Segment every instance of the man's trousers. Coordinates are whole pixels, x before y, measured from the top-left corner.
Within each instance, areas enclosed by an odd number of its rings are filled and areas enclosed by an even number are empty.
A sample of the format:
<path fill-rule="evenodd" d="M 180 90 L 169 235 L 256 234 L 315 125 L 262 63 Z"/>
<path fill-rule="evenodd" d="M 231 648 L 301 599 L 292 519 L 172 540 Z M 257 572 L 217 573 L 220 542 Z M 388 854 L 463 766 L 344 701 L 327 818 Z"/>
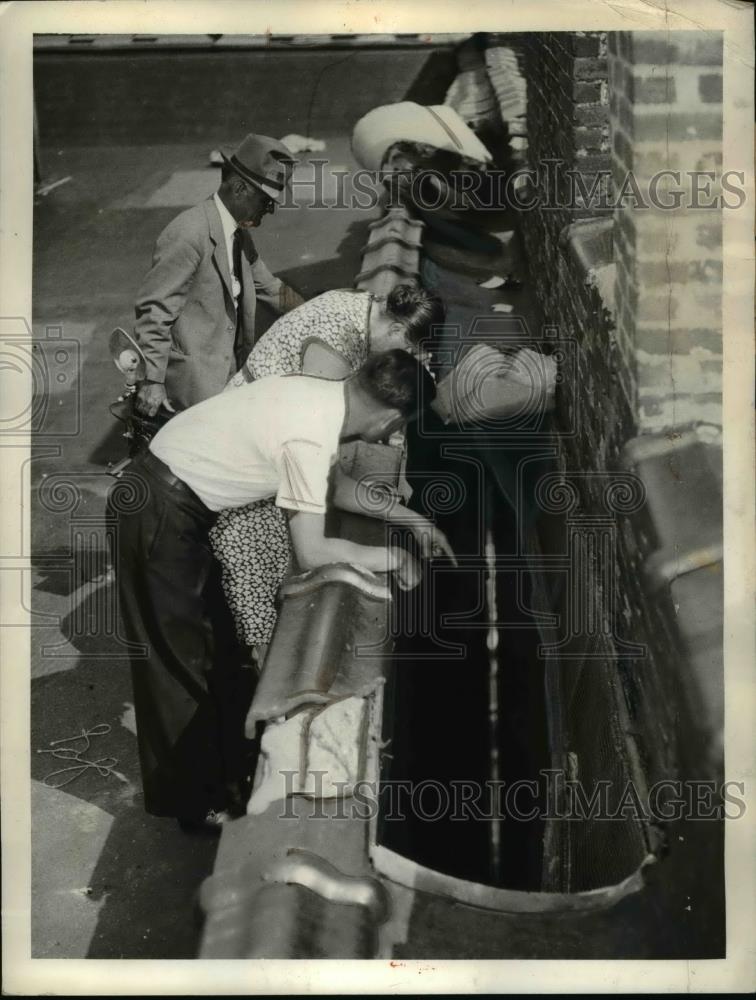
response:
<path fill-rule="evenodd" d="M 242 668 L 233 623 L 222 594 L 220 570 L 208 543 L 208 532 L 216 516 L 149 451 L 134 459 L 110 493 L 107 516 L 115 526 L 113 556 L 125 639 L 143 647 L 143 654 L 131 653 L 137 735 L 146 810 L 155 815 L 194 818 L 227 805 L 227 789 L 245 776 L 243 725 L 250 698 L 251 670 Z"/>

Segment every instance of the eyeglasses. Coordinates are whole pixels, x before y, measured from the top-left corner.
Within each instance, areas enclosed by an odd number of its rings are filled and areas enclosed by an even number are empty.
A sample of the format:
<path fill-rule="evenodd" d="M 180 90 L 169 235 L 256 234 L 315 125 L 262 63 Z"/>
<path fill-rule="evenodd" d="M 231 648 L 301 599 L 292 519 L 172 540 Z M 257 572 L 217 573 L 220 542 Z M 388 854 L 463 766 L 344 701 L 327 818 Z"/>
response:
<path fill-rule="evenodd" d="M 272 214 L 275 210 L 277 203 L 273 198 L 268 195 L 260 188 L 245 182 L 245 186 L 248 193 L 251 192 L 257 195 L 262 201 L 263 212 L 266 213 Z"/>

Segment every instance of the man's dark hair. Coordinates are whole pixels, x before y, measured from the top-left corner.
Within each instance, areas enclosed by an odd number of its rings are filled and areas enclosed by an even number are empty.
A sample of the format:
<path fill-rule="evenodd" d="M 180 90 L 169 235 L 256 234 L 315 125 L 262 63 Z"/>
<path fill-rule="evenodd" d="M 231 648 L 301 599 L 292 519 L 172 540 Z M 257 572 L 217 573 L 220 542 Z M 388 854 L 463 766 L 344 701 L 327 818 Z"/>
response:
<path fill-rule="evenodd" d="M 406 351 L 399 349 L 388 350 L 370 356 L 356 374 L 356 382 L 364 392 L 377 402 L 388 408 L 397 409 L 406 420 L 410 418 L 433 402 L 436 394 L 435 384 L 428 370 L 414 357 Z"/>
<path fill-rule="evenodd" d="M 247 188 L 253 187 L 231 164 L 224 162 L 221 166 L 221 186 L 226 186 L 235 180 L 243 182 Z"/>
<path fill-rule="evenodd" d="M 386 310 L 391 317 L 403 324 L 408 338 L 415 345 L 419 344 L 422 340 L 431 336 L 432 329 L 444 322 L 445 310 L 443 302 L 439 296 L 418 285 L 410 284 L 398 284 L 389 292 L 386 302 Z"/>

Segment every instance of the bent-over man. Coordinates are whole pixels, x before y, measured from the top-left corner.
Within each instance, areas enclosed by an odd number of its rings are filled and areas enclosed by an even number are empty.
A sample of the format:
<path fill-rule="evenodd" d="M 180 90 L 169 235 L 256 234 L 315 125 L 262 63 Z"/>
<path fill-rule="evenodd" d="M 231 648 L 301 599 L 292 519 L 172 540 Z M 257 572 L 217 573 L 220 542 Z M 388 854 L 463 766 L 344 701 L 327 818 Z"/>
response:
<path fill-rule="evenodd" d="M 246 706 L 239 707 L 241 666 L 227 651 L 234 627 L 222 597 L 219 565 L 212 555 L 207 535 L 219 511 L 271 497 L 289 513 L 293 550 L 302 571 L 337 561 L 355 564 L 372 571 L 395 571 L 403 587 L 419 583 L 419 568 L 409 553 L 399 547 L 372 547 L 324 535 L 328 478 L 342 439 L 382 440 L 434 399 L 436 386 L 425 368 L 406 351 L 393 350 L 371 356 L 359 371 L 342 382 L 301 375 L 272 376 L 218 395 L 175 416 L 155 435 L 148 449 L 130 464 L 126 475 L 142 478 L 133 485 L 147 498 L 139 510 L 117 513 L 114 493 L 109 501 L 109 517 L 118 518 L 116 574 L 126 639 L 146 647 L 146 655 L 131 659 L 139 750 L 146 810 L 155 815 L 177 817 L 184 829 L 204 829 L 244 809 L 237 794 L 241 763 L 238 754 Z"/>

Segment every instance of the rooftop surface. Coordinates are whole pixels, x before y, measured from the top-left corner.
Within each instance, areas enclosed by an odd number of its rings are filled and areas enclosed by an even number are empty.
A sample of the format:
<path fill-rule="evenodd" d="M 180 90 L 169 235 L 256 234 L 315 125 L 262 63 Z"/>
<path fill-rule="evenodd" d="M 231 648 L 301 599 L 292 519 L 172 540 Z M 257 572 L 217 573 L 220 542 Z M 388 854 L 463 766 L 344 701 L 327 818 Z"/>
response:
<path fill-rule="evenodd" d="M 65 347 L 62 388 L 52 392 L 31 470 L 32 497 L 43 480 L 48 482 L 47 506 L 34 502 L 32 604 L 39 623 L 32 636 L 33 920 L 33 954 L 38 957 L 187 958 L 196 954 L 195 892 L 212 867 L 216 845 L 186 838 L 171 821 L 149 818 L 142 809 L 128 664 L 121 643 L 102 624 L 115 605 L 103 560 L 105 541 L 100 521 L 108 487 L 107 463 L 124 457 L 127 449 L 108 407 L 121 390 L 121 380 L 108 355 L 108 337 L 115 325 L 131 328 L 134 294 L 149 265 L 155 237 L 176 214 L 213 192 L 219 177 L 207 160 L 219 137 L 216 121 L 176 85 L 173 97 L 195 115 L 192 140 L 144 143 L 144 130 L 159 131 L 160 107 L 136 109 L 145 127 L 122 137 L 105 136 L 90 104 L 68 107 L 65 92 L 42 94 L 47 64 L 37 63 L 37 93 L 55 116 L 53 128 L 40 113 L 42 175 L 46 183 L 61 182 L 35 204 L 33 299 L 34 334 L 40 349 L 52 359 Z M 276 79 L 268 79 L 263 92 L 282 114 L 278 124 L 267 115 L 275 135 L 289 131 L 288 120 L 301 110 L 300 96 L 318 86 L 318 101 L 312 106 L 309 135 L 326 140 L 325 156 L 337 170 L 353 167 L 348 140 L 359 109 L 346 83 L 360 73 L 366 88 L 373 73 L 376 101 L 402 100 L 432 54 L 433 47 L 380 54 L 384 72 L 374 77 L 375 54 L 354 52 L 349 73 L 327 71 L 295 53 L 279 58 Z M 270 268 L 309 296 L 325 288 L 352 286 L 369 224 L 378 213 L 347 209 L 309 211 L 300 206 L 268 217 L 255 242 Z M 92 754 L 117 758 L 111 774 L 89 770 L 57 792 L 44 784 L 45 777 L 63 764 L 33 751 L 104 722 L 111 730 L 92 739 Z M 88 565 L 74 565 L 70 555 L 73 530 L 93 552 Z M 196 86 L 218 86 L 213 63 L 192 64 Z M 55 502 L 55 484 L 73 482 L 77 497 L 75 508 Z M 252 74 L 266 54 L 245 53 Z M 87 57 L 81 56 L 71 86 L 79 83 Z M 97 75 L 104 72 L 94 53 L 88 68 Z M 181 58 L 173 54 L 170 66 L 177 71 Z M 130 71 L 119 65 L 119 81 Z"/>

